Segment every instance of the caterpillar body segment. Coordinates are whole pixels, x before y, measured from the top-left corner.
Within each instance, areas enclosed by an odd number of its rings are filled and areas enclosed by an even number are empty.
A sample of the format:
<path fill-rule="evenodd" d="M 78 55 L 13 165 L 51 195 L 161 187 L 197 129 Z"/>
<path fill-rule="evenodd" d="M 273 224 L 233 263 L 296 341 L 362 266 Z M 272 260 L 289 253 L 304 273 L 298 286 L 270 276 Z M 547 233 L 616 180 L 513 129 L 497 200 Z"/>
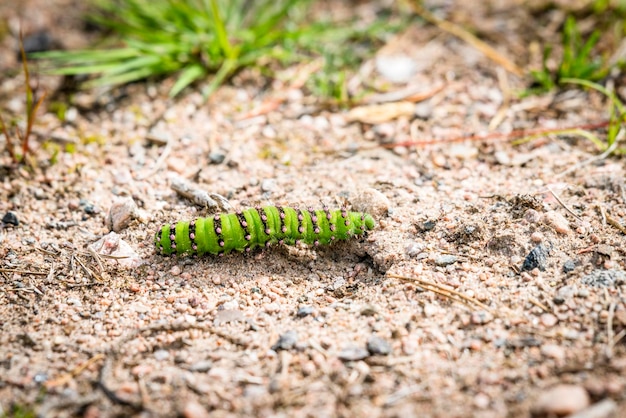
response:
<path fill-rule="evenodd" d="M 155 234 L 155 244 L 158 252 L 163 255 L 178 254 L 183 255 L 202 254 L 224 255 L 234 250 L 241 251 L 248 251 L 256 247 L 266 247 L 277 244 L 295 245 L 298 241 L 310 245 L 326 245 L 336 240 L 346 240 L 353 236 L 359 236 L 375 227 L 375 222 L 371 215 L 359 212 L 349 212 L 343 209 L 332 211 L 326 208 L 317 210 L 275 206 L 267 206 L 248 209 L 226 214 L 220 214 L 209 217 L 163 225 Z"/>

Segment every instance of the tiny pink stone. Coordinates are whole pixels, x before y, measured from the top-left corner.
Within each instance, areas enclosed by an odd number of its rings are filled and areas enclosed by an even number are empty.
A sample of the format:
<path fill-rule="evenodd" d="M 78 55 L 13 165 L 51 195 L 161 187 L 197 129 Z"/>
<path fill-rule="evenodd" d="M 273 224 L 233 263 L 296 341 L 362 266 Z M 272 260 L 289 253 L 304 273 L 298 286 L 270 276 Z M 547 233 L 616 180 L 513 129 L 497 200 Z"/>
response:
<path fill-rule="evenodd" d="M 216 234 L 220 234 L 222 233 L 222 229 L 218 227 L 218 228 L 215 229 Z"/>
<path fill-rule="evenodd" d="M 319 234 L 320 232 L 320 230 L 317 226 L 314 231 L 315 234 Z"/>
<path fill-rule="evenodd" d="M 246 221 L 242 221 L 241 225 L 244 227 L 247 227 L 248 225 Z"/>
<path fill-rule="evenodd" d="M 298 230 L 300 233 L 304 233 L 304 229 L 302 226 L 298 228 Z"/>
<path fill-rule="evenodd" d="M 220 247 L 224 247 L 225 244 L 224 241 L 219 241 L 219 245 Z"/>
<path fill-rule="evenodd" d="M 271 231 L 268 227 L 266 230 L 265 228 L 265 232 L 268 236 L 269 235 Z"/>
<path fill-rule="evenodd" d="M 195 235 L 194 233 L 190 233 L 189 236 L 190 239 L 193 240 L 195 239 Z"/>
<path fill-rule="evenodd" d="M 287 230 L 286 226 L 283 226 L 281 229 L 281 230 L 284 234 Z"/>

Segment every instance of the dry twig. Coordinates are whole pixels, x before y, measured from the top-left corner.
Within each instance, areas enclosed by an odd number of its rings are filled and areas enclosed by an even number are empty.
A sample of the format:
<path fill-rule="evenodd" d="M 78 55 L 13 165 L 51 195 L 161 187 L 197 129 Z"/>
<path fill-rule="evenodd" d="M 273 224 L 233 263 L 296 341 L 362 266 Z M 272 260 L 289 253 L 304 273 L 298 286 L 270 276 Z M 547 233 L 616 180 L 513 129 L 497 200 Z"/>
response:
<path fill-rule="evenodd" d="M 421 287 L 425 289 L 445 297 L 449 299 L 463 304 L 471 308 L 479 307 L 495 316 L 495 312 L 481 302 L 474 298 L 469 297 L 460 292 L 453 290 L 447 286 L 423 279 L 415 277 L 410 277 L 388 273 L 387 277 L 395 278 L 416 283 Z"/>

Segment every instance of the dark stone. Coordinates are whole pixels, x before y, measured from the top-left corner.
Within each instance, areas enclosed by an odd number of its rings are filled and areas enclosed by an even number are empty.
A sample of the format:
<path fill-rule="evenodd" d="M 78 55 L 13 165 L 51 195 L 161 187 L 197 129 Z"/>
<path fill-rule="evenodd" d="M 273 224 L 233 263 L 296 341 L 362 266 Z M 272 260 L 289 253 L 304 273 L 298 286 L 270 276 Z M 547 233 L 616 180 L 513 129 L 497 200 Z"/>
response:
<path fill-rule="evenodd" d="M 367 349 L 370 354 L 375 355 L 387 355 L 391 353 L 392 349 L 391 344 L 382 338 L 374 335 L 369 338 L 367 342 Z"/>
<path fill-rule="evenodd" d="M 211 164 L 220 164 L 224 162 L 226 156 L 223 152 L 219 151 L 214 151 L 216 152 L 211 152 L 208 157 Z"/>
<path fill-rule="evenodd" d="M 314 312 L 314 308 L 310 306 L 301 306 L 296 313 L 297 317 L 302 318 L 312 314 Z"/>
<path fill-rule="evenodd" d="M 425 231 L 429 231 L 435 228 L 437 222 L 433 220 L 428 220 L 423 223 L 422 228 Z"/>
<path fill-rule="evenodd" d="M 576 261 L 571 259 L 569 260 L 567 260 L 563 265 L 563 272 L 565 273 L 569 273 L 573 271 L 576 267 Z"/>
<path fill-rule="evenodd" d="M 289 350 L 293 348 L 297 342 L 298 336 L 295 331 L 288 331 L 281 335 L 280 334 L 279 340 L 272 346 L 272 350 L 276 351 L 283 350 Z"/>
<path fill-rule="evenodd" d="M 2 223 L 5 225 L 10 225 L 17 226 L 19 225 L 19 221 L 16 214 L 13 212 L 9 211 L 4 215 L 2 219 Z"/>
<path fill-rule="evenodd" d="M 529 271 L 537 268 L 541 271 L 545 271 L 547 264 L 547 260 L 550 250 L 550 249 L 542 244 L 540 244 L 533 248 L 530 252 L 526 257 L 523 263 L 522 267 L 522 271 Z"/>
<path fill-rule="evenodd" d="M 582 278 L 582 283 L 588 285 L 596 287 L 611 287 L 622 284 L 626 281 L 626 272 L 619 270 L 602 270 L 598 269 L 593 271 L 587 275 Z"/>

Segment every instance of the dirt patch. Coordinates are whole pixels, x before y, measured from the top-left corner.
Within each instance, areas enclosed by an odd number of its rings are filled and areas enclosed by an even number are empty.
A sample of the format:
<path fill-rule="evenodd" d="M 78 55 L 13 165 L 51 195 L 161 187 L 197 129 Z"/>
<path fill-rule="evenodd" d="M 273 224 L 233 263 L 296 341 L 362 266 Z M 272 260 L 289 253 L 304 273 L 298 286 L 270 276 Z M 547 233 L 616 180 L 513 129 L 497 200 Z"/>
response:
<path fill-rule="evenodd" d="M 609 410 L 626 410 L 626 330 L 624 235 L 607 221 L 607 215 L 623 225 L 626 212 L 623 160 L 611 158 L 559 175 L 597 152 L 575 138 L 547 137 L 515 148 L 505 141 L 442 141 L 446 138 L 490 131 L 588 123 L 606 118 L 602 95 L 574 90 L 562 96 L 515 98 L 510 93 L 525 86 L 464 43 L 428 28 L 406 32 L 397 46 L 424 65 L 411 81 L 429 91 L 438 84 L 445 87 L 420 104 L 418 114 L 372 125 L 347 121 L 346 112 L 321 110 L 307 104 L 305 92 L 294 90 L 280 109 L 252 118 L 240 118 L 273 97 L 241 74 L 206 103 L 194 92 L 173 103 L 164 99 L 170 85 L 150 83 L 125 87 L 121 96 L 104 95 L 102 109 L 78 113 L 65 125 L 48 113 L 37 128 L 75 144 L 76 152 L 60 151 L 55 162 L 33 172 L 23 169 L 1 173 L 0 216 L 11 212 L 0 231 L 0 410 L 9 414 L 14 406 L 32 406 L 43 416 L 181 415 L 190 417 L 215 416 L 522 416 L 610 401 Z M 226 197 L 235 209 L 259 205 L 344 206 L 375 212 L 377 227 L 365 237 L 318 248 L 284 246 L 222 257 L 164 257 L 155 254 L 153 235 L 163 223 L 212 214 L 180 198 L 169 185 L 181 176 L 206 191 Z M 513 10 L 486 11 L 476 8 L 472 20 L 520 22 Z M 93 251 L 88 247 L 109 233 L 114 224 L 120 236 Z M 386 147 L 382 144 L 437 139 L 433 145 Z M 132 262 L 97 254 L 116 254 L 121 239 Z M 520 39 L 496 38 L 515 52 Z M 566 399 L 565 406 L 554 404 L 546 393 Z M 21 76 L 14 76 L 10 86 L 19 86 Z M 40 149 L 37 156 L 45 160 L 48 151 Z M 508 33 L 523 37 L 521 27 Z M 111 217 L 129 216 L 117 224 Z"/>

